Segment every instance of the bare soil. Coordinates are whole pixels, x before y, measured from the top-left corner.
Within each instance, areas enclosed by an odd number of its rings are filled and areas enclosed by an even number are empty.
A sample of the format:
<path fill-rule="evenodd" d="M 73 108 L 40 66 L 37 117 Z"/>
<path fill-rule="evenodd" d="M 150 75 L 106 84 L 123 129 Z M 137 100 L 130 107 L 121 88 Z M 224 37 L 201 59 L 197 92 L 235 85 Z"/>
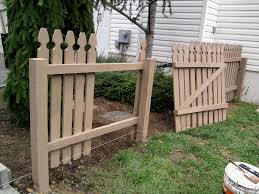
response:
<path fill-rule="evenodd" d="M 13 182 L 13 187 L 17 188 L 22 193 L 28 193 L 27 189 L 32 187 L 32 182 L 30 174 L 31 172 L 30 149 L 30 134 L 29 127 L 20 127 L 15 124 L 5 104 L 1 103 L 0 104 L 0 162 L 12 170 L 13 179 L 26 175 L 29 175 Z M 78 181 L 75 177 L 71 177 L 70 174 L 74 173 L 82 168 L 100 163 L 102 161 L 109 159 L 120 150 L 132 146 L 133 142 L 131 136 L 126 136 L 117 140 L 93 150 L 92 151 L 91 156 L 82 158 L 76 161 L 74 161 L 69 165 L 62 165 L 56 169 L 50 170 L 50 183 L 63 182 L 70 181 L 68 182 L 76 187 Z M 97 127 L 109 124 L 116 121 L 113 119 L 104 119 L 103 114 L 107 112 L 116 111 L 131 112 L 133 111 L 133 107 L 120 102 L 112 102 L 102 98 L 96 98 L 94 104 L 95 102 L 96 107 L 94 111 L 94 116 L 93 127 Z M 174 126 L 173 117 L 170 113 L 150 113 L 149 130 L 149 136 L 161 132 L 172 130 Z M 129 128 L 120 131 L 111 133 L 92 140 L 92 148 L 101 145 L 114 139 L 128 133 L 134 129 Z"/>

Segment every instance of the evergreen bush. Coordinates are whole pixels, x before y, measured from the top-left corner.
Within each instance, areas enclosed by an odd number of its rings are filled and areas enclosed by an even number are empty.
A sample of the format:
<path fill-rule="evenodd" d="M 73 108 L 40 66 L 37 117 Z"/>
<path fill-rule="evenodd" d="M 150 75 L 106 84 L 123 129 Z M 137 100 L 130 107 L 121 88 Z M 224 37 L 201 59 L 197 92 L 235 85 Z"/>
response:
<path fill-rule="evenodd" d="M 134 103 L 135 92 L 136 82 L 136 73 L 132 72 L 109 72 L 105 73 L 96 73 L 95 94 L 96 97 L 104 97 L 109 100 L 122 101 L 133 105 Z M 164 75 L 162 71 L 157 70 L 155 73 L 153 87 L 151 102 L 151 111 L 156 112 L 161 112 L 165 110 L 173 110 L 173 84 L 172 77 Z"/>
<path fill-rule="evenodd" d="M 21 1 L 7 0 L 7 11 L 9 31 L 9 35 L 5 41 L 6 49 L 5 57 L 8 64 L 11 68 L 7 81 L 5 91 L 5 99 L 11 111 L 13 112 L 18 123 L 23 124 L 29 121 L 29 91 L 28 68 L 28 59 L 31 57 L 36 57 L 36 51 L 39 45 L 37 42 L 38 33 L 41 27 L 46 27 L 51 35 L 55 29 L 61 29 L 64 36 L 68 30 L 73 30 L 78 37 L 79 32 L 85 32 L 88 36 L 94 31 L 93 18 L 93 0 L 36 0 L 23 0 Z"/>

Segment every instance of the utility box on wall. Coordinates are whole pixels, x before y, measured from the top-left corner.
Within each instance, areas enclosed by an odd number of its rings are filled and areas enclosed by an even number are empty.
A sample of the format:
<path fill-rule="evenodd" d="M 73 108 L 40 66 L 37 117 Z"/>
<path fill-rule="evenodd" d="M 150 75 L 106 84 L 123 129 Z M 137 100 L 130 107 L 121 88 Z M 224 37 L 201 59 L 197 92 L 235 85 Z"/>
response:
<path fill-rule="evenodd" d="M 122 50 L 123 50 L 123 46 L 124 48 L 128 48 L 128 47 L 130 43 L 131 34 L 131 30 L 119 30 L 119 36 L 117 41 L 115 41 L 115 45 L 117 49 Z"/>
<path fill-rule="evenodd" d="M 130 43 L 131 31 L 132 30 L 119 30 L 119 38 L 118 42 L 126 44 L 129 44 Z"/>

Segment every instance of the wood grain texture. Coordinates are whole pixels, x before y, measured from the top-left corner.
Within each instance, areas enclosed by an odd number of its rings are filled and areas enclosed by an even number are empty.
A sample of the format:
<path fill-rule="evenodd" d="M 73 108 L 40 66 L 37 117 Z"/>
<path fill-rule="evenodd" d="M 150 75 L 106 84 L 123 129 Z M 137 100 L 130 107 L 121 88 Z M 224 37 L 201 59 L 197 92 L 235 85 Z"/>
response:
<path fill-rule="evenodd" d="M 73 129 L 74 127 L 74 132 L 73 134 L 81 133 L 83 130 L 84 106 L 85 107 L 84 99 L 85 83 L 85 74 L 76 74 L 75 77 L 75 96 L 74 103 L 75 101 L 74 110 L 74 124 Z M 79 49 L 77 50 L 76 59 L 76 63 L 86 63 L 86 54 L 85 47 L 87 43 L 86 40 L 86 34 L 81 32 L 77 41 L 78 46 L 79 44 Z M 82 143 L 80 143 L 73 146 L 73 159 L 76 160 L 82 157 Z"/>
<path fill-rule="evenodd" d="M 74 77 L 74 75 L 64 75 L 63 78 L 63 98 L 62 127 L 63 131 L 62 132 L 62 137 L 65 137 L 73 135 L 72 131 L 73 125 L 72 127 L 73 119 L 73 110 L 72 106 L 73 100 Z M 73 46 L 75 43 L 74 33 L 72 31 L 68 31 L 66 36 L 65 41 L 68 45 L 64 52 L 64 64 L 70 63 L 74 63 L 74 53 Z M 71 146 L 62 149 L 62 160 L 63 164 L 69 163 L 71 162 L 72 152 Z"/>
<path fill-rule="evenodd" d="M 47 192 L 49 188 L 49 180 L 48 157 L 48 96 L 48 83 L 46 71 L 46 67 L 48 63 L 47 59 L 29 59 L 29 69 L 30 103 L 30 114 L 31 152 L 32 174 L 33 186 L 36 191 L 41 192 Z"/>
<path fill-rule="evenodd" d="M 139 113 L 137 127 L 136 141 L 141 142 L 146 142 L 147 138 L 149 119 L 151 100 L 152 90 L 153 86 L 153 82 L 155 67 L 155 60 L 153 59 L 146 59 L 144 65 L 142 81 L 141 85 L 142 85 L 140 96 Z"/>
<path fill-rule="evenodd" d="M 90 74 L 86 74 L 85 83 L 85 105 L 84 124 L 84 131 L 90 130 L 92 129 L 93 115 L 94 92 L 95 75 L 94 73 L 88 73 Z M 91 34 L 89 41 L 89 45 L 92 47 L 89 50 L 87 54 L 87 63 L 96 63 L 96 46 L 97 42 L 96 38 L 96 34 Z M 91 140 L 86 140 L 83 145 L 83 149 L 84 155 L 90 155 L 91 151 Z"/>
<path fill-rule="evenodd" d="M 50 88 L 51 86 L 50 101 L 50 141 L 53 141 L 60 138 L 61 136 L 61 107 L 62 85 L 62 76 L 60 75 L 55 75 L 51 76 L 51 81 Z M 51 51 L 51 60 L 50 60 L 52 64 L 62 64 L 63 55 L 63 51 L 60 46 L 63 41 L 63 39 L 62 34 L 60 30 L 56 29 L 53 35 L 52 40 L 55 44 L 54 48 Z M 60 152 L 58 149 L 57 151 L 50 153 L 50 167 L 53 168 L 58 167 L 60 163 Z"/>

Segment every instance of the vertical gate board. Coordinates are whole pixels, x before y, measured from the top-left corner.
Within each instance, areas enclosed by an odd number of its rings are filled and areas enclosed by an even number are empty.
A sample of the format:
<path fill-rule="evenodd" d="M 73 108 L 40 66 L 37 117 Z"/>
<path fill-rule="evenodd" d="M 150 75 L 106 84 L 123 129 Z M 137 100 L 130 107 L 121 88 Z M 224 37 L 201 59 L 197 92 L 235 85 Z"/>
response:
<path fill-rule="evenodd" d="M 207 63 L 207 47 L 206 43 L 202 43 L 201 50 L 202 48 L 202 63 Z M 203 106 L 207 106 L 208 104 L 208 93 L 207 88 L 205 91 L 204 89 L 203 96 Z M 202 83 L 203 83 L 208 79 L 207 74 L 207 70 L 209 69 L 205 68 L 202 68 Z M 208 124 L 208 111 L 204 111 L 203 114 L 203 124 L 206 125 Z"/>
<path fill-rule="evenodd" d="M 210 107 L 213 103 L 213 95 L 212 84 L 210 84 L 208 88 L 208 103 Z M 208 52 L 207 60 L 208 64 L 211 64 L 212 62 L 212 50 L 211 46 L 213 45 L 209 44 L 207 46 L 207 54 Z M 213 111 L 209 111 L 209 117 L 208 124 L 212 124 L 213 122 Z M 208 77 L 211 77 L 212 75 L 212 68 L 208 68 Z"/>
<path fill-rule="evenodd" d="M 195 70 L 196 69 L 192 68 L 191 67 L 190 72 L 191 94 L 195 92 L 196 88 L 196 84 L 195 79 L 196 81 L 195 74 Z M 192 43 L 194 42 L 190 43 L 190 63 L 194 63 L 195 62 L 195 58 L 193 57 L 195 57 L 194 52 L 195 52 L 194 47 L 194 43 Z M 191 124 L 193 128 L 197 127 L 197 113 L 192 113 L 191 116 L 191 120 L 192 120 Z M 196 107 L 197 105 L 196 101 L 194 101 L 191 105 L 191 107 Z"/>
<path fill-rule="evenodd" d="M 184 101 L 185 100 L 190 96 L 190 71 L 187 67 L 185 70 L 184 68 L 184 85 L 185 91 L 184 89 L 185 95 Z M 189 48 L 187 44 L 185 44 L 183 48 L 184 53 L 183 62 L 185 63 L 189 63 Z M 191 126 L 191 116 L 192 115 L 188 114 L 186 116 L 186 127 L 188 130 Z"/>
<path fill-rule="evenodd" d="M 73 114 L 73 93 L 74 79 L 74 75 L 64 75 L 63 82 L 63 107 L 62 122 L 62 126 L 63 130 L 62 137 L 72 136 Z M 73 46 L 75 43 L 74 33 L 72 31 L 68 31 L 66 36 L 65 41 L 68 45 L 64 52 L 64 64 L 70 64 L 74 63 L 74 53 Z M 72 150 L 70 145 L 69 147 L 63 148 L 62 153 L 62 162 L 65 164 L 71 162 L 71 152 Z"/>
<path fill-rule="evenodd" d="M 222 73 L 221 73 L 218 78 L 217 80 L 218 82 L 218 104 L 222 104 L 222 100 L 221 102 L 222 98 Z M 221 63 L 220 43 L 219 45 L 218 43 L 216 51 L 217 59 L 217 63 Z M 223 118 L 222 117 L 223 111 L 220 109 L 218 110 L 219 116 L 218 115 L 219 122 L 222 121 Z"/>
<path fill-rule="evenodd" d="M 95 74 L 95 73 L 88 73 L 90 74 L 86 74 L 85 83 L 85 105 L 84 124 L 84 131 L 90 130 L 92 129 L 93 115 L 94 92 Z M 91 47 L 88 52 L 87 55 L 87 63 L 96 63 L 96 45 L 97 43 L 96 36 L 95 34 L 91 34 L 89 41 L 89 44 Z M 91 140 L 88 140 L 84 142 L 83 149 L 84 155 L 90 155 L 91 151 Z"/>
<path fill-rule="evenodd" d="M 180 104 L 179 95 L 180 91 L 179 93 L 179 70 L 180 69 L 177 68 L 173 69 L 173 75 L 174 79 L 173 83 L 174 93 L 173 91 L 175 105 L 175 109 L 178 109 Z M 172 62 L 178 62 L 178 46 L 177 44 L 173 44 L 172 49 Z M 181 120 L 180 116 L 175 115 L 175 122 L 176 130 L 182 131 L 181 130 Z"/>
<path fill-rule="evenodd" d="M 226 71 L 226 67 L 225 69 L 222 73 L 221 79 L 222 83 L 221 81 L 222 85 L 222 97 L 221 102 L 223 102 L 221 103 L 226 102 L 226 96 L 225 89 L 226 91 L 225 81 Z M 224 63 L 224 44 L 221 44 L 220 47 L 220 54 L 221 58 L 220 62 L 223 63 Z M 222 112 L 222 119 L 223 121 L 226 120 L 226 113 L 227 115 L 226 111 L 227 113 L 226 109 L 223 109 Z"/>
<path fill-rule="evenodd" d="M 213 102 L 214 104 L 218 104 L 218 83 L 216 78 L 213 82 Z M 213 55 L 212 59 L 213 61 L 211 62 L 216 63 L 217 61 L 216 51 L 217 49 L 217 44 L 213 44 L 213 48 L 212 46 L 213 51 Z M 214 122 L 218 122 L 218 110 L 214 110 Z M 214 67 L 212 71 L 214 74 L 216 71 L 216 70 Z"/>
<path fill-rule="evenodd" d="M 199 126 L 210 124 L 225 120 L 223 113 L 227 106 L 225 96 L 225 91 L 224 72 L 226 67 L 222 60 L 224 58 L 221 49 L 221 45 L 217 44 L 193 43 L 189 45 L 177 44 L 173 46 L 173 64 L 175 111 L 176 132 L 183 131 L 189 128 L 193 128 L 197 126 L 197 121 Z"/>
<path fill-rule="evenodd" d="M 185 97 L 184 86 L 184 71 L 181 67 L 179 70 L 179 82 L 180 94 L 179 98 L 180 106 L 183 105 Z M 183 62 L 183 44 L 179 43 L 181 44 L 178 44 L 178 60 L 179 62 Z M 187 116 L 184 115 L 180 116 L 181 122 L 181 127 L 182 129 L 186 129 L 186 117 Z"/>
<path fill-rule="evenodd" d="M 60 138 L 61 133 L 61 97 L 62 89 L 61 91 L 62 83 L 62 76 L 60 75 L 55 75 L 51 76 L 51 81 L 50 102 L 50 141 L 53 141 Z M 63 41 L 63 39 L 62 34 L 60 30 L 56 29 L 53 35 L 52 40 L 55 44 L 54 48 L 51 51 L 51 63 L 54 64 L 62 64 L 63 54 L 63 52 L 60 46 Z M 50 154 L 50 167 L 53 168 L 58 167 L 60 163 L 60 152 L 61 151 L 57 150 L 51 153 Z"/>
<path fill-rule="evenodd" d="M 199 43 L 195 43 L 196 57 L 196 62 L 199 63 L 201 62 L 201 45 Z M 201 68 L 196 68 L 196 85 L 198 89 L 200 87 L 202 83 L 201 76 L 202 76 L 201 72 Z M 203 114 L 202 112 L 198 112 L 198 126 L 202 126 L 203 122 L 202 123 L 203 119 Z M 202 106 L 202 97 L 200 94 L 197 99 L 197 105 L 198 107 Z"/>
<path fill-rule="evenodd" d="M 74 134 L 81 133 L 83 129 L 83 122 L 84 102 L 84 95 L 85 87 L 84 89 L 85 79 L 85 74 L 79 74 L 75 75 L 75 97 L 74 104 L 75 102 L 74 111 Z M 85 64 L 86 62 L 86 53 L 85 49 L 86 43 L 86 38 L 85 33 L 81 32 L 78 39 L 77 44 L 79 45 L 79 49 L 77 51 L 76 59 L 76 63 L 81 64 Z M 82 152 L 82 144 L 80 143 L 73 146 L 73 159 L 76 160 L 80 158 L 81 158 Z"/>

